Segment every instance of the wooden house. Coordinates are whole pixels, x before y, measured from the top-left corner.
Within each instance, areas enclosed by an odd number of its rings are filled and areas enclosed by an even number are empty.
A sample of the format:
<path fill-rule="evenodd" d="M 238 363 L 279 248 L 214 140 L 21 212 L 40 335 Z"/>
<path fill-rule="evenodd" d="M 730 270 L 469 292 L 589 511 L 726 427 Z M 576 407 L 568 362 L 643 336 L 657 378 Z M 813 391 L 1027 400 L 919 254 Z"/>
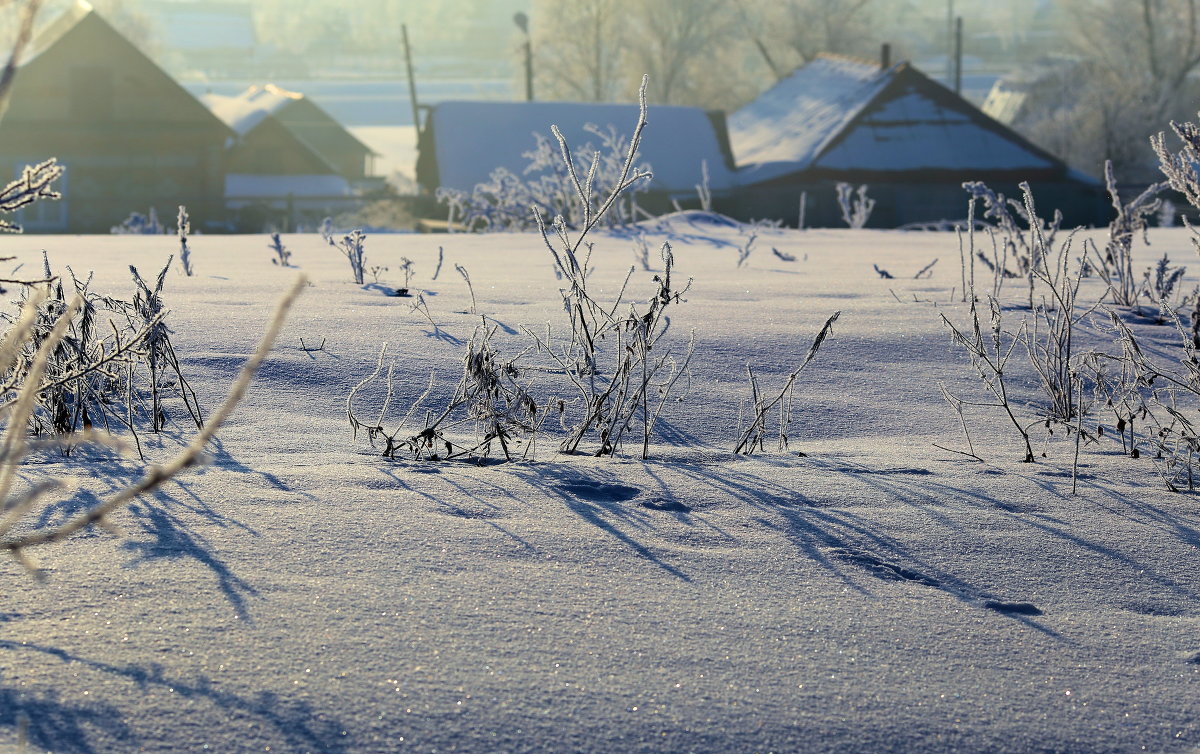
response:
<path fill-rule="evenodd" d="M 1030 182 L 1039 208 L 1047 215 L 1058 207 L 1070 225 L 1107 223 L 1108 209 L 1101 183 L 1076 171 L 909 64 L 882 65 L 838 56 L 819 56 L 729 117 L 730 139 L 739 169 L 737 198 L 725 210 L 731 215 L 780 218 L 792 224 L 798 220 L 801 195 L 807 195 L 806 225 L 842 226 L 835 188 L 838 182 L 869 186 L 869 195 L 878 202 L 869 225 L 886 227 L 964 219 L 968 198 L 961 186 L 965 181 L 981 181 L 1009 196 L 1019 196 L 1018 183 Z"/>
<path fill-rule="evenodd" d="M 196 228 L 223 214 L 224 144 L 234 134 L 220 120 L 111 26 L 87 3 L 80 0 L 41 30 L 35 38 L 14 81 L 8 109 L 0 120 L 0 168 L 15 177 L 24 165 L 56 156 L 66 171 L 56 186 L 64 196 L 59 202 L 41 202 L 23 211 L 18 219 L 31 232 L 105 232 L 133 212 L 155 207 L 161 216 L 172 216 L 178 204 L 187 204 Z"/>

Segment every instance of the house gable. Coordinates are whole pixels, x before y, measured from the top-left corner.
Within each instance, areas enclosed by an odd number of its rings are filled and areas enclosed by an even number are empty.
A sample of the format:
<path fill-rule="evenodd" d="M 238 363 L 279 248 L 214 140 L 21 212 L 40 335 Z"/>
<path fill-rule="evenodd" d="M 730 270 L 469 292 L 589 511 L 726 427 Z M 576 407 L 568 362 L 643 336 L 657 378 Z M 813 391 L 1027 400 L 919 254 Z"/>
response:
<path fill-rule="evenodd" d="M 119 123 L 121 128 L 144 126 L 146 130 L 170 126 L 208 131 L 218 141 L 228 136 L 228 129 L 202 104 L 86 4 L 81 2 L 45 29 L 32 46 L 33 52 L 14 80 L 9 111 L 4 116 L 4 122 L 79 120 L 107 123 Z"/>
<path fill-rule="evenodd" d="M 306 98 L 300 98 L 289 102 L 275 112 L 274 117 L 298 139 L 336 168 L 347 179 L 360 179 L 368 175 L 368 158 L 374 156 L 374 152 L 312 101 Z"/>
<path fill-rule="evenodd" d="M 995 171 L 1064 172 L 1063 164 L 981 113 L 971 105 L 909 68 L 902 72 L 843 128 L 810 163 L 810 168 L 840 171 L 943 171 L 957 173 Z"/>

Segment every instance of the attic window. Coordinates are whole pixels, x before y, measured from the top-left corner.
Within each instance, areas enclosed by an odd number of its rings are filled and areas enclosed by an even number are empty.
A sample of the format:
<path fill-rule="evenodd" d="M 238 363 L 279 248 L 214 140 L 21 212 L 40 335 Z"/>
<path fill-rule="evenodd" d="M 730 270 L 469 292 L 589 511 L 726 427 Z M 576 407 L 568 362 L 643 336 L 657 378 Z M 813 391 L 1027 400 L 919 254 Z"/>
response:
<path fill-rule="evenodd" d="M 102 67 L 76 67 L 70 71 L 70 109 L 72 117 L 90 120 L 111 120 L 113 116 L 115 90 L 113 69 Z"/>

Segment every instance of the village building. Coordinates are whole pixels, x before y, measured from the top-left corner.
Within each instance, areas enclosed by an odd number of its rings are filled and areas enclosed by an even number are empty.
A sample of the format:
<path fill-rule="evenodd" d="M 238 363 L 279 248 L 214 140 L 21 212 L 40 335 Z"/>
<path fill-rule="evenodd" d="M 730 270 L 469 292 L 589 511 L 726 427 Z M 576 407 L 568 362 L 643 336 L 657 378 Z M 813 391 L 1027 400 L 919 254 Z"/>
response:
<path fill-rule="evenodd" d="M 55 156 L 66 171 L 54 186 L 64 195 L 59 202 L 40 202 L 22 211 L 17 219 L 28 230 L 38 232 L 105 232 L 135 211 L 156 207 L 160 216 L 172 216 L 178 205 L 187 205 L 197 230 L 223 214 L 224 174 L 224 146 L 234 133 L 204 106 L 104 20 L 89 4 L 80 0 L 37 34 L 12 85 L 8 109 L 0 119 L 0 166 L 15 178 L 24 166 Z"/>
<path fill-rule="evenodd" d="M 806 225 L 843 226 L 835 188 L 839 182 L 868 186 L 869 196 L 877 202 L 869 224 L 878 228 L 965 219 L 967 198 L 961 184 L 978 180 L 1009 196 L 1020 196 L 1018 184 L 1029 182 L 1043 215 L 1061 209 L 1068 225 L 1105 224 L 1108 209 L 1100 182 L 1075 170 L 907 63 L 884 65 L 838 56 L 822 55 L 802 67 L 729 117 L 730 142 L 739 167 L 737 196 L 725 209 L 730 215 L 777 218 L 796 225 L 803 201 Z"/>
<path fill-rule="evenodd" d="M 226 161 L 225 192 L 227 206 L 236 211 L 253 206 L 291 211 L 330 212 L 343 209 L 364 191 L 382 188 L 383 180 L 374 175 L 375 153 L 324 111 L 304 95 L 269 84 L 263 86 L 252 86 L 237 96 L 203 95 L 202 99 L 237 137 L 230 142 Z"/>
<path fill-rule="evenodd" d="M 555 155 L 559 152 L 549 127 L 556 124 L 577 156 L 588 162 L 595 151 L 612 154 L 604 145 L 604 136 L 616 135 L 626 145 L 638 120 L 638 105 L 555 102 L 485 102 L 445 101 L 430 107 L 418 140 L 417 181 L 423 190 L 434 193 L 439 186 L 469 192 L 478 184 L 486 183 L 493 172 L 502 167 L 516 176 L 535 179 L 540 171 L 553 168 L 538 166 L 531 173 L 529 153 L 537 146 L 537 134 L 549 139 Z M 734 166 L 723 115 L 692 107 L 650 105 L 640 149 L 640 162 L 648 164 L 654 173 L 645 193 L 638 196 L 638 205 L 654 214 L 672 210 L 677 203 L 694 206 L 698 203 L 698 187 L 707 189 L 715 197 L 727 195 L 734 187 Z M 578 169 L 587 171 L 587 163 Z"/>

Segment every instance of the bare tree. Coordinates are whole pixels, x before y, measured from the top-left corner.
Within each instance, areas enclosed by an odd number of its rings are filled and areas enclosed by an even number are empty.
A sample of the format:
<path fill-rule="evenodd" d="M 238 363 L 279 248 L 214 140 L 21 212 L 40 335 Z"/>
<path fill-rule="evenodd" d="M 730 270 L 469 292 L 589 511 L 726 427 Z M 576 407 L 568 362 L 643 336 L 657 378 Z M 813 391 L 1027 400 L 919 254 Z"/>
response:
<path fill-rule="evenodd" d="M 630 18 L 637 42 L 629 54 L 634 67 L 650 76 L 649 98 L 652 102 L 666 104 L 697 104 L 697 100 L 711 96 L 710 85 L 716 72 L 722 68 L 715 60 L 724 47 L 733 46 L 730 33 L 733 19 L 724 0 L 643 0 L 630 6 Z"/>
<path fill-rule="evenodd" d="M 621 0 L 540 0 L 534 9 L 538 89 L 547 97 L 599 102 L 614 100 L 625 88 L 620 73 L 628 45 L 628 27 Z"/>
<path fill-rule="evenodd" d="M 780 68 L 784 75 L 797 65 L 804 64 L 823 52 L 850 54 L 873 54 L 878 40 L 872 28 L 872 12 L 877 4 L 876 0 L 783 0 L 779 2 L 758 6 L 756 10 L 767 46 L 779 52 L 767 60 L 769 66 L 776 67 L 783 62 L 791 64 Z"/>
<path fill-rule="evenodd" d="M 1190 116 L 1189 76 L 1200 69 L 1200 0 L 1064 0 L 1073 23 L 1062 30 L 1075 60 L 1061 63 L 1052 75 L 1060 84 L 1049 88 L 1013 125 L 1038 143 L 1084 171 L 1099 175 L 1107 158 L 1112 160 L 1116 174 L 1123 180 L 1152 180 L 1156 177 L 1155 158 L 1148 146 L 1148 137 L 1157 132 L 1166 121 Z"/>

